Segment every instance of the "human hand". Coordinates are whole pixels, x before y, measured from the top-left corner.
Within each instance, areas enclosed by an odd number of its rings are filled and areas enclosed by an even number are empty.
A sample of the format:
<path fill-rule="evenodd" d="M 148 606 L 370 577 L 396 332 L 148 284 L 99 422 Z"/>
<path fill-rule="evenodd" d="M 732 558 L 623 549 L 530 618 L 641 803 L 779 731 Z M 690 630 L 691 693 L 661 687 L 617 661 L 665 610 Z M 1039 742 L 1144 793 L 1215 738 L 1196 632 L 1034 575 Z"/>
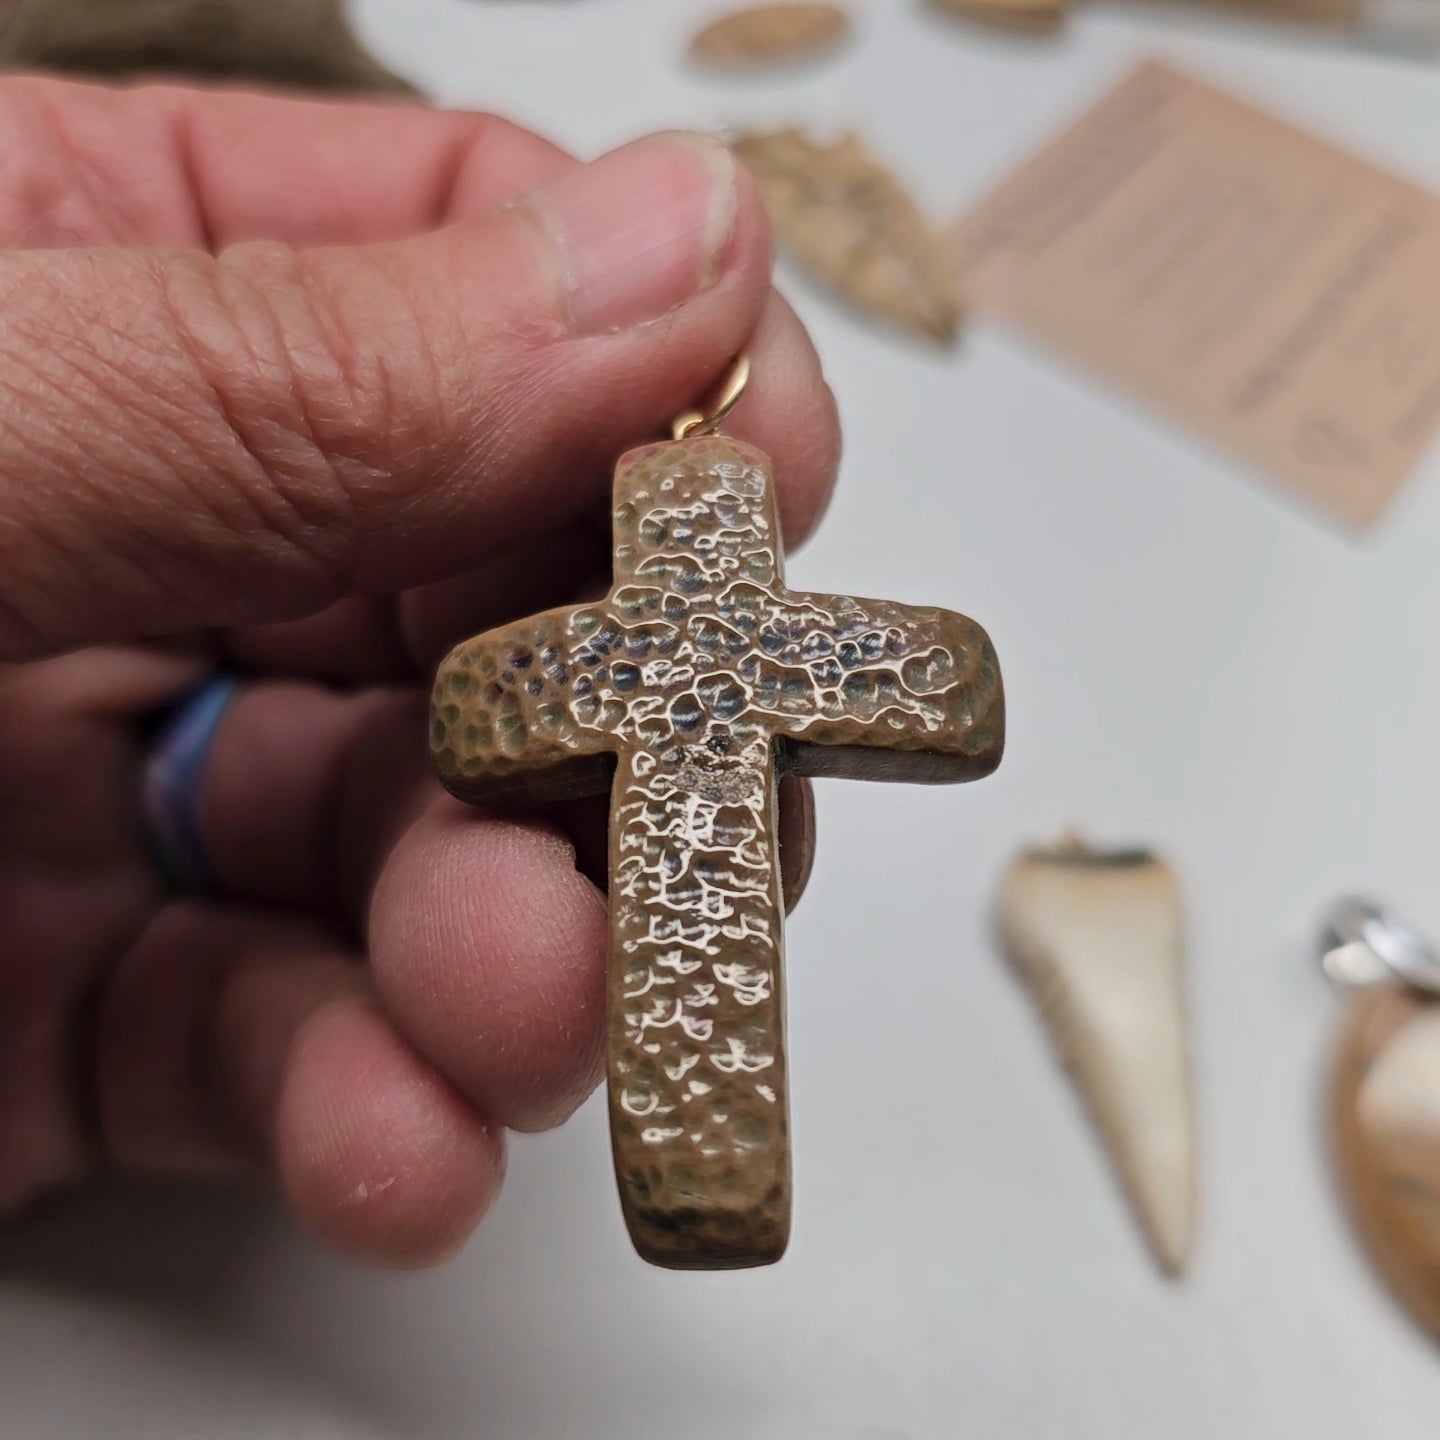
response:
<path fill-rule="evenodd" d="M 787 541 L 802 539 L 825 505 L 838 455 L 836 416 L 808 338 L 770 285 L 769 231 L 752 185 L 719 145 L 691 137 L 652 138 L 583 168 L 539 138 L 491 117 L 161 88 L 115 91 L 38 79 L 0 79 L 0 664 L 0 1211 L 106 1163 L 183 1172 L 264 1164 L 308 1227 L 340 1250 L 384 1263 L 423 1264 L 452 1252 L 483 1214 L 501 1182 L 504 1129 L 539 1130 L 565 1118 L 600 1078 L 606 933 L 603 896 L 590 879 L 594 809 L 527 818 L 469 811 L 444 796 L 427 768 L 424 715 L 430 668 L 459 636 L 574 597 L 608 572 L 607 494 L 614 458 L 700 397 L 742 347 L 761 377 L 726 426 L 773 456 Z M 143 719 L 220 665 L 246 677 L 210 749 L 201 797 L 205 847 L 220 899 L 169 895 L 144 851 L 139 811 Z"/>

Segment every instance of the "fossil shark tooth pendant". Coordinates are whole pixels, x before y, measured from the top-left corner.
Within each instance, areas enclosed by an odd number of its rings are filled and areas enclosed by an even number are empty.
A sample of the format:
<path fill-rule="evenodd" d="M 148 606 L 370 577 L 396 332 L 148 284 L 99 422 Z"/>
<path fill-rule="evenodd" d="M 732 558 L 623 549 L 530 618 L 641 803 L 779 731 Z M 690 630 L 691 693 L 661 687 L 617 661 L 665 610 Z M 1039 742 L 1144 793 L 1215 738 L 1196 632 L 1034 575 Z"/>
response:
<path fill-rule="evenodd" d="M 1012 864 L 1001 885 L 996 923 L 1008 958 L 1034 997 L 1056 1047 L 1086 1103 L 1157 1262 L 1168 1275 L 1185 1269 L 1192 1246 L 1197 1185 L 1192 1094 L 1185 1015 L 1181 905 L 1175 875 L 1164 861 L 1143 850 L 1096 851 L 1073 839 L 1025 852 Z"/>
<path fill-rule="evenodd" d="M 1335 1175 L 1353 1225 L 1375 1267 L 1410 1314 L 1433 1335 L 1440 1339 L 1440 953 L 1423 937 L 1372 901 L 1343 900 L 1330 914 L 1321 959 L 1332 981 L 1352 993 L 1338 1037 L 1329 1100 L 1329 1127 Z"/>
<path fill-rule="evenodd" d="M 1035 32 L 1047 32 L 1060 28 L 1069 7 L 1069 0 L 931 0 L 932 5 L 962 18 L 1005 29 Z"/>
<path fill-rule="evenodd" d="M 1346 1014 L 1337 1053 L 1330 1107 L 1333 1155 L 1338 1181 L 1355 1228 L 1375 1266 L 1411 1314 L 1433 1334 L 1440 1338 L 1440 1005 L 1406 988 L 1383 986 L 1357 997 Z"/>

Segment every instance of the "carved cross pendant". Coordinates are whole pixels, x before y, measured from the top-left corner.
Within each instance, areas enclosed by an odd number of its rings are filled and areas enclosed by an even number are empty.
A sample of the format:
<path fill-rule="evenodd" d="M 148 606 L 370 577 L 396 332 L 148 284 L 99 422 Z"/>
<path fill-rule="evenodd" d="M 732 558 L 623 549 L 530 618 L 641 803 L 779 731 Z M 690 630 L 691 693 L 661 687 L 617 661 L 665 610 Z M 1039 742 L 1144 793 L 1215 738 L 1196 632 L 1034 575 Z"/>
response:
<path fill-rule="evenodd" d="M 614 585 L 605 601 L 542 613 L 460 644 L 439 667 L 432 702 L 432 756 L 445 787 L 473 804 L 557 798 L 611 790 L 608 1075 L 612 1142 L 623 1211 L 637 1251 L 652 1263 L 678 1268 L 730 1268 L 775 1262 L 789 1239 L 790 1189 L 782 997 L 782 921 L 775 797 L 780 773 L 948 783 L 982 777 L 1000 762 L 1004 706 L 997 659 L 982 628 L 952 612 L 785 589 L 781 542 L 768 459 L 756 450 L 718 434 L 643 446 L 621 457 L 614 481 Z"/>

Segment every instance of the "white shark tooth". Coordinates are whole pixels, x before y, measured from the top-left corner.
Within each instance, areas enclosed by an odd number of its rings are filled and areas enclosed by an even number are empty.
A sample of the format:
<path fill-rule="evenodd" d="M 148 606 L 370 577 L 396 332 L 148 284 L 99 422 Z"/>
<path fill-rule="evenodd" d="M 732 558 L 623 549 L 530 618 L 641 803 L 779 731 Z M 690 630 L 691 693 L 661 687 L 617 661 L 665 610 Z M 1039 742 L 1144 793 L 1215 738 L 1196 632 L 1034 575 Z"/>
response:
<path fill-rule="evenodd" d="M 1176 879 L 1166 863 L 1144 850 L 1096 852 L 1075 839 L 1027 852 L 1015 861 L 1002 881 L 996 921 L 1007 956 L 1035 998 L 1058 1051 L 1085 1100 L 1157 1262 L 1167 1274 L 1179 1274 L 1188 1262 L 1194 1232 L 1196 1169 L 1193 1111 L 1185 1017 L 1181 907 Z"/>

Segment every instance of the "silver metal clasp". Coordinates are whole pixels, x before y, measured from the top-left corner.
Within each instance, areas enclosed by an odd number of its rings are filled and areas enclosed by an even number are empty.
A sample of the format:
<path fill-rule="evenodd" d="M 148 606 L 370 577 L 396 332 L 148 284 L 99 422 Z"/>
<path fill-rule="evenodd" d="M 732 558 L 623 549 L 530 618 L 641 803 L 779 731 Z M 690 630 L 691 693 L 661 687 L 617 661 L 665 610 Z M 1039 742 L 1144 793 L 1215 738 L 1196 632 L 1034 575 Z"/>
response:
<path fill-rule="evenodd" d="M 1336 903 L 1326 915 L 1318 946 L 1320 962 L 1327 976 L 1337 985 L 1354 988 L 1399 981 L 1423 992 L 1440 994 L 1440 954 L 1427 938 L 1378 903 L 1362 897 L 1350 897 Z"/>

